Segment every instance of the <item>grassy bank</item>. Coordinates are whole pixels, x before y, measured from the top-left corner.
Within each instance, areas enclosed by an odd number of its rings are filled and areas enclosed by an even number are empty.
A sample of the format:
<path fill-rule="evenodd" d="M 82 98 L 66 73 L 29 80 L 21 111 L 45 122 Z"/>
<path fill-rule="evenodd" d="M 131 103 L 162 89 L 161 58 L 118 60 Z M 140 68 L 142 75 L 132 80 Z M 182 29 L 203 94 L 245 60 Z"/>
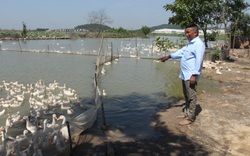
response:
<path fill-rule="evenodd" d="M 32 40 L 33 39 L 69 39 L 88 38 L 96 38 L 100 37 L 109 38 L 122 38 L 145 37 L 140 31 L 135 31 L 117 32 L 111 32 L 113 31 L 107 32 L 100 32 L 102 33 L 94 32 L 82 32 L 68 31 L 70 32 L 64 31 L 41 31 L 31 30 L 27 31 L 27 33 L 25 37 L 21 36 L 22 32 L 21 30 L 0 30 L 0 40 L 11 40 L 28 39 Z"/>

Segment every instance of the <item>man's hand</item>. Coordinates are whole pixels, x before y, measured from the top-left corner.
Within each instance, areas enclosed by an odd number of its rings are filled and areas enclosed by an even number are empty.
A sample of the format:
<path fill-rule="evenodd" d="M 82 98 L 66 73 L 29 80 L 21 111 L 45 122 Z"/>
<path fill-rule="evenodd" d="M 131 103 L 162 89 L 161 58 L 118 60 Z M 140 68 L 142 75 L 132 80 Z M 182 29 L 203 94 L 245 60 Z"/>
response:
<path fill-rule="evenodd" d="M 157 59 L 160 60 L 162 62 L 164 62 L 170 58 L 170 55 Z"/>
<path fill-rule="evenodd" d="M 196 81 L 196 76 L 193 75 L 191 76 L 189 82 L 190 80 L 190 84 L 194 84 Z"/>

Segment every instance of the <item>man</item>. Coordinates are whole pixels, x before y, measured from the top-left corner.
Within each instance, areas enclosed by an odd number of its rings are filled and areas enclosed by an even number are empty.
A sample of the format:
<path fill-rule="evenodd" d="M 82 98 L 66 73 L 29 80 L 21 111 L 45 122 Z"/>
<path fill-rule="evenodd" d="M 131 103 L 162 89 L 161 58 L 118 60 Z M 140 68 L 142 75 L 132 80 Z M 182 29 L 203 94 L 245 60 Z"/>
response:
<path fill-rule="evenodd" d="M 197 94 L 196 90 L 197 84 L 198 81 L 201 73 L 203 61 L 203 58 L 205 50 L 205 46 L 203 42 L 199 37 L 199 29 L 197 25 L 195 24 L 189 24 L 185 29 L 186 38 L 189 40 L 188 44 L 179 50 L 174 53 L 171 53 L 170 55 L 160 58 L 161 62 L 164 62 L 170 58 L 175 59 L 181 58 L 180 63 L 181 69 L 180 76 L 179 76 L 182 80 L 183 91 L 185 99 L 185 107 L 183 110 L 184 114 L 178 117 L 183 119 L 185 119 L 178 124 L 183 125 L 187 125 L 192 123 L 195 119 L 195 112 L 197 100 L 196 94 Z"/>

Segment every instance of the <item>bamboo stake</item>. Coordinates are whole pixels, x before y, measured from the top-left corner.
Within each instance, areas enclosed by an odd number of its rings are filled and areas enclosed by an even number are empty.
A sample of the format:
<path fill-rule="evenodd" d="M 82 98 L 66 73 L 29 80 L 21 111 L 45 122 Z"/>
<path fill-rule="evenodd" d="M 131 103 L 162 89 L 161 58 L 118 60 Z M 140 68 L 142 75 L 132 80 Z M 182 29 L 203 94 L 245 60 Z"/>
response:
<path fill-rule="evenodd" d="M 111 41 L 111 63 L 113 59 L 113 45 Z"/>
<path fill-rule="evenodd" d="M 136 38 L 135 42 L 136 46 L 135 44 L 136 48 L 135 46 L 136 50 L 136 55 L 138 58 L 138 52 L 137 47 L 138 49 L 137 44 L 137 38 Z"/>
<path fill-rule="evenodd" d="M 98 56 L 100 57 L 101 49 L 102 51 L 103 41 L 103 37 L 102 35 L 101 43 L 100 44 Z"/>
<path fill-rule="evenodd" d="M 72 142 L 70 129 L 70 125 L 68 121 L 66 121 L 66 123 L 68 131 L 69 136 L 70 150 L 70 156 L 72 153 Z"/>
<path fill-rule="evenodd" d="M 22 53 L 22 49 L 20 44 L 20 40 L 18 38 L 18 40 L 19 47 L 21 51 Z"/>
<path fill-rule="evenodd" d="M 47 47 L 48 52 L 49 54 L 49 44 Z"/>

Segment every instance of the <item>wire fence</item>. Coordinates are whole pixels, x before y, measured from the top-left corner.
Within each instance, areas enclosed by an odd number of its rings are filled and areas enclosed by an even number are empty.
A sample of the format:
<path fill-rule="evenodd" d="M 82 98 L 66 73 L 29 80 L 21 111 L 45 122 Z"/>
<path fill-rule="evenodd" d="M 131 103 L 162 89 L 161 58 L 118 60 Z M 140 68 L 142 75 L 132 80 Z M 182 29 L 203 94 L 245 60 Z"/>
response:
<path fill-rule="evenodd" d="M 5 51 L 31 52 L 40 53 L 47 53 L 64 54 L 79 55 L 83 55 L 98 56 L 99 51 L 95 50 L 97 49 L 96 45 L 101 41 L 96 39 L 95 40 L 87 39 L 88 40 L 64 41 L 66 40 L 60 41 L 50 41 L 52 42 L 44 41 L 10 41 L 8 42 L 4 41 L 0 46 L 0 50 Z M 149 59 L 153 59 L 157 58 L 166 54 L 166 52 L 161 51 L 156 45 L 155 39 L 140 39 L 136 38 L 128 39 L 108 39 L 104 38 L 103 41 L 102 51 L 107 53 L 101 57 L 105 58 L 114 56 L 119 57 Z M 175 48 L 168 51 L 173 51 L 178 48 Z"/>

